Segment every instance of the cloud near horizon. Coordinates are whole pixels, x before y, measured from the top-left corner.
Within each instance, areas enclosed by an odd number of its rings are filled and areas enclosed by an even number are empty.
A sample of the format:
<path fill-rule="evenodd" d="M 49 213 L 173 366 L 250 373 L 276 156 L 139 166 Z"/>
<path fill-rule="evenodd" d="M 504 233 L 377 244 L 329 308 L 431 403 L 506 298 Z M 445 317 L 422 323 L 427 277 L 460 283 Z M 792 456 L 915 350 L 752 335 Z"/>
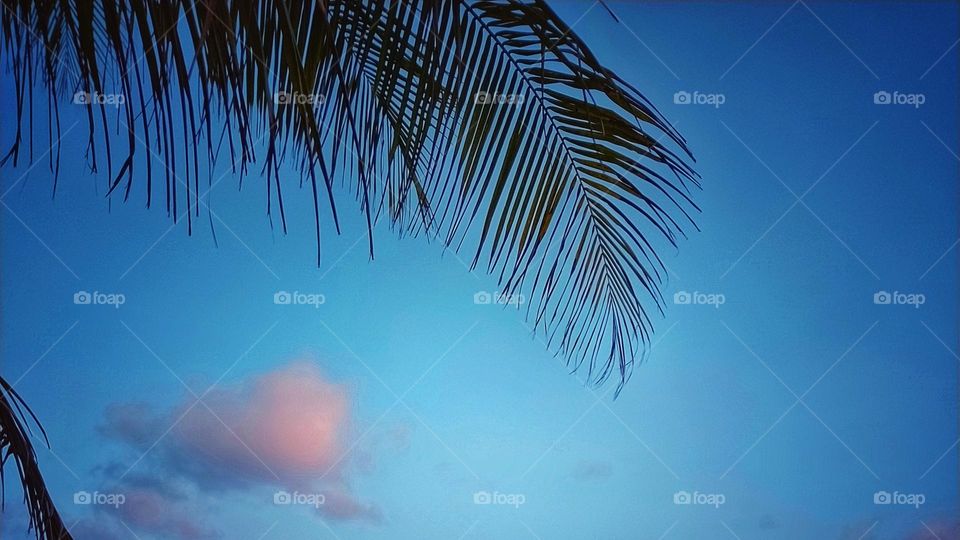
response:
<path fill-rule="evenodd" d="M 105 510 L 132 527 L 168 538 L 199 540 L 217 537 L 214 529 L 193 518 L 208 512 L 186 510 L 204 495 L 219 495 L 226 491 L 248 493 L 257 490 L 267 505 L 266 490 L 323 494 L 323 502 L 315 508 L 321 518 L 379 523 L 382 515 L 376 506 L 358 501 L 349 489 L 347 473 L 351 463 L 352 405 L 347 385 L 329 381 L 312 361 L 296 361 L 264 374 L 251 377 L 235 385 L 211 389 L 199 402 L 190 394 L 166 412 L 143 403 L 118 403 L 108 406 L 99 433 L 146 457 L 127 475 L 127 467 L 114 463 L 101 468 L 107 483 L 116 483 L 120 492 L 128 494 L 127 502 L 120 508 Z"/>

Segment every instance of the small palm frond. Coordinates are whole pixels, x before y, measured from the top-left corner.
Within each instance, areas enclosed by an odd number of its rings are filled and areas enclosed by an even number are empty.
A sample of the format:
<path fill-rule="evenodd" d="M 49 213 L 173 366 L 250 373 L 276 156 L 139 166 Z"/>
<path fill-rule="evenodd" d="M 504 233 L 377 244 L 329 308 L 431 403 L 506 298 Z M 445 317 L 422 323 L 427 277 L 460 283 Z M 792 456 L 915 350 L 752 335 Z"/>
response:
<path fill-rule="evenodd" d="M 31 434 L 29 423 L 35 424 L 46 442 L 46 435 L 33 413 L 16 392 L 4 379 L 0 377 L 0 499 L 5 499 L 3 495 L 5 479 L 3 470 L 11 457 L 16 466 L 30 520 L 30 525 L 38 540 L 44 539 L 71 540 L 72 538 L 55 507 L 41 475 L 34 450 L 30 440 Z"/>
<path fill-rule="evenodd" d="M 653 328 L 649 313 L 664 309 L 660 289 L 667 275 L 657 250 L 676 243 L 696 210 L 689 188 L 699 185 L 685 141 L 636 88 L 602 65 L 575 32 L 543 1 L 413 0 L 297 0 L 275 1 L 181 0 L 79 1 L 3 0 L 3 49 L 12 72 L 20 121 L 32 125 L 35 86 L 46 90 L 51 145 L 61 130 L 59 104 L 79 91 L 87 100 L 88 161 L 95 172 L 105 169 L 108 197 L 142 197 L 148 207 L 160 201 L 174 221 L 186 217 L 189 231 L 207 203 L 200 180 L 224 152 L 242 175 L 253 162 L 262 165 L 267 215 L 287 230 L 284 200 L 292 186 L 312 195 L 318 245 L 322 213 L 328 212 L 339 231 L 334 192 L 336 180 L 345 181 L 360 203 L 370 229 L 382 218 L 398 231 L 440 239 L 446 247 L 468 253 L 473 265 L 497 276 L 504 295 L 523 295 L 528 322 L 575 370 L 586 364 L 589 377 L 598 384 L 616 372 L 620 388 L 649 346 Z M 27 146 L 19 130 L 5 159 L 16 163 Z M 302 178 L 292 182 L 278 173 L 285 160 L 299 168 Z M 114 114 L 101 95 L 124 95 Z M 155 171 L 146 152 L 156 154 L 166 166 Z M 60 150 L 49 156 L 55 178 Z"/>

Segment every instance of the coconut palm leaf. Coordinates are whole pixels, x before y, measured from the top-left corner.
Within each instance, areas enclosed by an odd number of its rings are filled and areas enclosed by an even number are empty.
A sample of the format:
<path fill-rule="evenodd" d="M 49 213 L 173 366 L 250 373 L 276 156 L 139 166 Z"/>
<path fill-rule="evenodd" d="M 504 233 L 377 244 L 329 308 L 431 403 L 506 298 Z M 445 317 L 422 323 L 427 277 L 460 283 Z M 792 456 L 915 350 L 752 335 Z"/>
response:
<path fill-rule="evenodd" d="M 5 507 L 4 486 L 4 472 L 6 464 L 11 458 L 15 464 L 24 495 L 24 499 L 29 514 L 30 524 L 38 539 L 71 539 L 70 535 L 54 505 L 39 470 L 34 449 L 30 440 L 31 434 L 30 423 L 35 424 L 43 439 L 48 444 L 45 433 L 33 413 L 16 392 L 4 379 L 0 377 L 0 497 Z"/>
<path fill-rule="evenodd" d="M 472 264 L 498 276 L 505 296 L 524 295 L 528 319 L 575 369 L 586 362 L 589 375 L 598 383 L 617 371 L 621 385 L 648 344 L 653 330 L 648 311 L 662 311 L 665 270 L 654 246 L 658 239 L 674 245 L 693 208 L 688 186 L 697 182 L 684 141 L 636 89 L 604 66 L 545 2 L 339 0 L 335 1 L 235 2 L 216 0 L 145 2 L 4 0 L 4 46 L 13 74 L 19 116 L 28 110 L 31 130 L 35 85 L 46 89 L 52 138 L 59 134 L 62 97 L 88 98 L 88 158 L 93 171 L 106 171 L 107 195 L 127 200 L 138 191 L 148 207 L 161 202 L 174 221 L 185 217 L 191 231 L 205 201 L 200 183 L 202 160 L 214 164 L 223 152 L 242 173 L 254 161 L 261 163 L 268 215 L 287 230 L 284 200 L 292 186 L 278 173 L 281 162 L 289 159 L 299 168 L 313 198 L 318 242 L 321 212 L 330 212 L 339 230 L 334 197 L 335 178 L 350 183 L 371 227 L 384 216 L 397 230 L 441 239 L 445 246 L 471 252 Z M 19 132 L 4 159 L 20 160 L 25 138 Z M 124 96 L 115 115 L 99 96 L 111 94 Z M 158 173 L 144 148 L 162 158 L 166 166 Z M 50 156 L 54 174 L 60 156 Z M 264 156 L 254 155 L 262 140 Z"/>
<path fill-rule="evenodd" d="M 663 312 L 666 269 L 658 254 L 693 226 L 691 188 L 700 184 L 684 139 L 634 86 L 605 67 L 565 22 L 542 0 L 271 0 L 2 0 L 2 49 L 13 80 L 18 118 L 16 136 L 1 162 L 32 161 L 34 133 L 46 130 L 49 149 L 63 132 L 60 105 L 72 100 L 86 101 L 87 157 L 91 170 L 101 173 L 107 197 L 162 207 L 175 223 L 185 219 L 188 234 L 208 207 L 215 163 L 226 159 L 243 181 L 251 164 L 259 165 L 269 220 L 287 231 L 285 200 L 294 190 L 312 198 L 318 261 L 321 220 L 327 214 L 339 233 L 338 200 L 346 191 L 359 201 L 369 233 L 381 219 L 401 234 L 422 235 L 469 256 L 470 264 L 496 276 L 504 297 L 527 299 L 523 308 L 530 325 L 573 370 L 586 366 L 587 377 L 598 384 L 616 373 L 619 390 L 648 350 L 654 329 L 650 313 Z M 60 156 L 58 144 L 48 158 L 57 189 Z M 34 106 L 47 107 L 47 126 L 34 126 Z M 285 162 L 302 173 L 296 181 L 278 173 Z"/>

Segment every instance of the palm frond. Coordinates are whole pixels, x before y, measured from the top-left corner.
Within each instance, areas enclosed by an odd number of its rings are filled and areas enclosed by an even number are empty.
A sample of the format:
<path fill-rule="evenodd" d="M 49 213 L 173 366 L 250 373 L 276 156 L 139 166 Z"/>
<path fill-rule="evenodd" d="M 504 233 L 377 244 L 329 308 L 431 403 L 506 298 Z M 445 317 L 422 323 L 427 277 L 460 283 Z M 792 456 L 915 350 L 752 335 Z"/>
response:
<path fill-rule="evenodd" d="M 689 188 L 699 185 L 685 141 L 636 88 L 604 66 L 568 25 L 542 1 L 410 0 L 301 0 L 249 2 L 218 0 L 45 1 L 3 0 L 3 49 L 12 72 L 20 122 L 32 129 L 33 87 L 45 88 L 50 144 L 61 131 L 60 103 L 77 92 L 126 96 L 114 114 L 102 103 L 87 107 L 88 159 L 92 170 L 104 172 L 109 197 L 142 197 L 148 207 L 160 203 L 175 221 L 186 217 L 189 232 L 206 204 L 200 183 L 224 152 L 242 176 L 253 162 L 261 166 L 268 216 L 287 230 L 285 199 L 290 189 L 310 185 L 319 251 L 321 214 L 328 211 L 339 231 L 335 200 L 336 180 L 344 181 L 359 201 L 370 230 L 383 218 L 399 232 L 441 239 L 444 246 L 471 254 L 472 265 L 497 276 L 504 295 L 524 295 L 527 320 L 574 370 L 586 365 L 588 376 L 598 384 L 616 372 L 620 388 L 648 347 L 654 329 L 649 313 L 663 311 L 662 285 L 667 275 L 657 250 L 676 243 L 696 210 Z M 19 161 L 29 144 L 19 129 L 5 160 Z M 299 187 L 277 173 L 286 160 L 303 172 Z M 161 157 L 166 167 L 156 172 L 145 149 Z M 60 155 L 49 156 L 55 179 Z"/>
<path fill-rule="evenodd" d="M 11 458 L 15 464 L 24 495 L 24 502 L 27 508 L 31 528 L 38 540 L 44 539 L 71 540 L 72 538 L 55 507 L 40 472 L 33 446 L 30 439 L 31 435 L 29 424 L 32 422 L 40 432 L 46 443 L 46 435 L 33 413 L 16 392 L 4 379 L 0 376 L 0 498 L 5 507 L 4 487 L 5 483 L 4 471 L 6 465 Z"/>

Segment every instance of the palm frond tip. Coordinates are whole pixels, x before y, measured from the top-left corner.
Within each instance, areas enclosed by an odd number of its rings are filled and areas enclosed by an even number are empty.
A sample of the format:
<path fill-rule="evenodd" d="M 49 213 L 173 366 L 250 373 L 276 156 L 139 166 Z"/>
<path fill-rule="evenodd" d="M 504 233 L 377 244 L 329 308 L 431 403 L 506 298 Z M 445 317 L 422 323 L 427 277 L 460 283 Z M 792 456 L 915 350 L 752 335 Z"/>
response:
<path fill-rule="evenodd" d="M 4 487 L 5 483 L 4 471 L 7 464 L 11 459 L 15 465 L 22 488 L 31 528 L 38 540 L 48 539 L 71 540 L 72 538 L 54 505 L 40 472 L 32 442 L 30 424 L 35 425 L 46 443 L 46 435 L 33 413 L 16 392 L 4 379 L 0 377 L 0 499 L 5 507 Z"/>

